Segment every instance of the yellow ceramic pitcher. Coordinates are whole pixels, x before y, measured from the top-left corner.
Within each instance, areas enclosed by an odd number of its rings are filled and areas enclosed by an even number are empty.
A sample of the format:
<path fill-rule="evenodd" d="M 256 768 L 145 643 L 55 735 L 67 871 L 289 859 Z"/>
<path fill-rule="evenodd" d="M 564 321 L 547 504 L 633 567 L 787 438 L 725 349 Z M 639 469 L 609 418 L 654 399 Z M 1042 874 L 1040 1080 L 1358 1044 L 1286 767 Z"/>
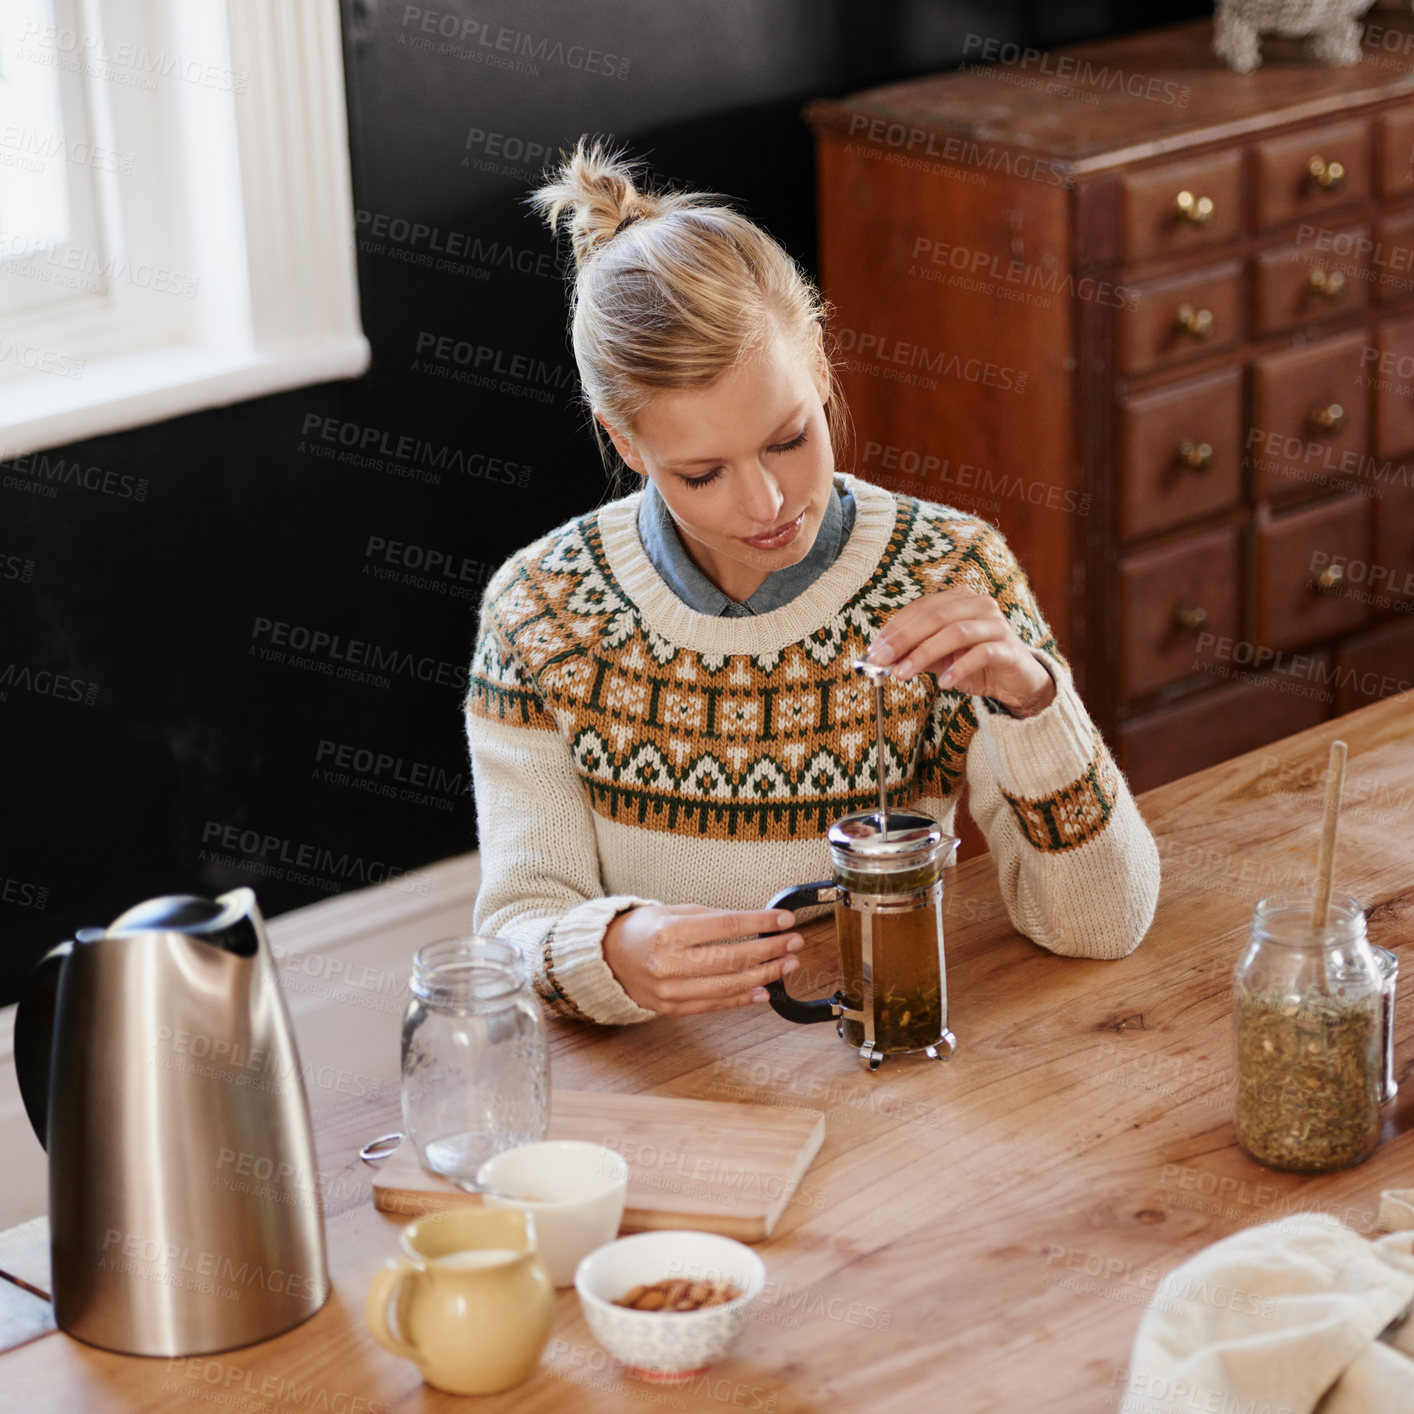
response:
<path fill-rule="evenodd" d="M 510 1209 L 458 1208 L 435 1213 L 407 1225 L 399 1239 L 405 1256 L 389 1261 L 376 1275 L 367 1293 L 366 1320 L 374 1337 L 390 1351 L 415 1363 L 429 1385 L 455 1394 L 485 1394 L 506 1390 L 522 1382 L 535 1370 L 552 1327 L 554 1299 L 551 1281 L 536 1248 L 533 1218 L 526 1212 Z M 397 1331 L 389 1324 L 389 1302 L 395 1302 Z"/>

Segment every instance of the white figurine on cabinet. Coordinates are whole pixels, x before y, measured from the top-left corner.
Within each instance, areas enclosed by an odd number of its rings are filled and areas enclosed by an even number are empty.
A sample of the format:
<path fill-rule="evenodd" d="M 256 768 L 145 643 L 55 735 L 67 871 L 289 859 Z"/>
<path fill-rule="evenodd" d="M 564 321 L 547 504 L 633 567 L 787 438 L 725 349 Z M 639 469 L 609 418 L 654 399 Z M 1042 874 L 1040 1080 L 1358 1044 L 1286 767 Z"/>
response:
<path fill-rule="evenodd" d="M 1216 55 L 1238 72 L 1249 73 L 1261 65 L 1260 34 L 1274 33 L 1286 36 L 1311 36 L 1310 51 L 1314 58 L 1329 64 L 1344 65 L 1360 62 L 1362 30 L 1355 18 L 1369 8 L 1372 0 L 1218 0 L 1215 16 L 1213 46 Z"/>

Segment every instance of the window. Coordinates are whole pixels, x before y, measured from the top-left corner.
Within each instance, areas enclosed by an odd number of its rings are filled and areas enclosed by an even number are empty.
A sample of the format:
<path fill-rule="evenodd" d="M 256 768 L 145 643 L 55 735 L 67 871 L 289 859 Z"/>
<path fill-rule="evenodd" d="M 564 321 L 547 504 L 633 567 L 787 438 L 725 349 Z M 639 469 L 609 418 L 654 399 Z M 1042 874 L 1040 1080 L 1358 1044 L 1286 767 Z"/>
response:
<path fill-rule="evenodd" d="M 369 349 L 359 326 L 338 0 L 5 0 L 0 10 L 0 459 L 266 392 L 360 374 L 368 365 Z"/>
<path fill-rule="evenodd" d="M 86 160 L 93 151 L 85 94 L 76 74 L 24 60 L 22 35 L 37 34 L 56 24 L 51 0 L 10 0 L 0 15 L 0 320 L 85 296 L 77 281 L 52 278 L 78 264 L 100 245 L 97 184 Z M 61 15 L 71 9 L 60 0 Z"/>

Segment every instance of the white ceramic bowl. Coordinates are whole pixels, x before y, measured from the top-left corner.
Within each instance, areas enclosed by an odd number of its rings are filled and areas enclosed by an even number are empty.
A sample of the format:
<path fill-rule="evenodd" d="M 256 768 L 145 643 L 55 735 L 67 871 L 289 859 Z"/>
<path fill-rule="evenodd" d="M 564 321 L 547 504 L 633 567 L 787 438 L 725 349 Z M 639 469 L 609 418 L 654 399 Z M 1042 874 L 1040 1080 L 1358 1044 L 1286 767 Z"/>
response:
<path fill-rule="evenodd" d="M 636 1377 L 656 1383 L 675 1383 L 688 1380 L 722 1357 L 741 1331 L 765 1282 L 765 1265 L 748 1246 L 720 1235 L 694 1231 L 673 1230 L 646 1232 L 619 1239 L 589 1254 L 578 1266 L 574 1282 L 588 1324 L 599 1342 Z M 635 1286 L 677 1277 L 732 1280 L 744 1290 L 741 1297 L 722 1305 L 689 1312 L 651 1312 L 628 1309 L 611 1304 Z"/>
<path fill-rule="evenodd" d="M 572 1285 L 579 1262 L 590 1252 L 617 1237 L 625 1205 L 628 1176 L 628 1165 L 620 1154 L 601 1145 L 580 1141 L 543 1141 L 506 1150 L 485 1161 L 478 1170 L 477 1181 L 506 1195 L 529 1195 L 526 1201 L 489 1194 L 482 1200 L 490 1207 L 513 1207 L 529 1213 L 534 1221 L 537 1247 L 556 1288 Z"/>

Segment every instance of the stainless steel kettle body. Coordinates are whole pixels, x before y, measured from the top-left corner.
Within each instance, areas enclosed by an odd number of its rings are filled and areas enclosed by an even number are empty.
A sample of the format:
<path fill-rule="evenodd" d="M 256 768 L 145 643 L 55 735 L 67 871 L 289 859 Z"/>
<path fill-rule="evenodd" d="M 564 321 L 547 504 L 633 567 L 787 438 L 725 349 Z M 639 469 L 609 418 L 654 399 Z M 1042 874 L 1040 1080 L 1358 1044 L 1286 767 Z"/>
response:
<path fill-rule="evenodd" d="M 49 1159 L 49 1204 L 55 1317 L 62 1329 L 89 1344 L 124 1353 L 171 1357 L 212 1352 L 262 1341 L 304 1321 L 323 1305 L 330 1290 L 316 1155 L 298 1051 L 253 891 L 241 888 L 212 901 L 182 895 L 153 900 L 125 913 L 108 930 L 86 929 L 45 957 L 32 974 L 17 1014 L 15 1046 L 22 1096 Z"/>

